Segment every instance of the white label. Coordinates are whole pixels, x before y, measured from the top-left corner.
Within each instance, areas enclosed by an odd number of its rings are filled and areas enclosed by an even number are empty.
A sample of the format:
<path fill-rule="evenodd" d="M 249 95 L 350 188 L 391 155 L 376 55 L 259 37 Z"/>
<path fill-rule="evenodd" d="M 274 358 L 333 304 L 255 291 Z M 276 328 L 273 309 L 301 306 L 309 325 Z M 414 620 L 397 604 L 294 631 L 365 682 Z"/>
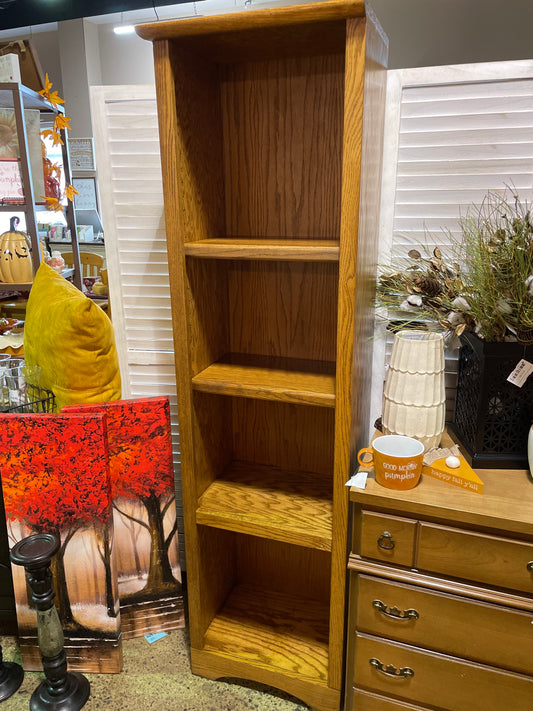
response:
<path fill-rule="evenodd" d="M 522 358 L 512 372 L 508 377 L 507 380 L 518 387 L 522 387 L 531 373 L 533 372 L 533 364 L 529 362 Z"/>
<path fill-rule="evenodd" d="M 355 474 L 346 482 L 346 486 L 353 486 L 357 488 L 364 489 L 366 488 L 366 484 L 368 472 L 364 471 L 360 471 Z"/>

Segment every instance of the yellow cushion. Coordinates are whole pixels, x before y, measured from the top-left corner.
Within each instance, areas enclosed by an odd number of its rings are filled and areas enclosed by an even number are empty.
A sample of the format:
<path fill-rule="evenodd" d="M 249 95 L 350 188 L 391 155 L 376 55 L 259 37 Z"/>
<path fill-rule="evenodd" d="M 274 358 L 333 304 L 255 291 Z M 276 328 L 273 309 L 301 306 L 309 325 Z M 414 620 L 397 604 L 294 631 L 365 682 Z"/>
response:
<path fill-rule="evenodd" d="M 107 315 L 90 299 L 46 264 L 42 262 L 34 278 L 27 305 L 24 333 L 24 351 L 26 364 L 41 366 L 41 386 L 54 392 L 56 400 L 56 411 L 69 404 L 117 400 L 121 398 L 121 381 L 113 327 Z"/>

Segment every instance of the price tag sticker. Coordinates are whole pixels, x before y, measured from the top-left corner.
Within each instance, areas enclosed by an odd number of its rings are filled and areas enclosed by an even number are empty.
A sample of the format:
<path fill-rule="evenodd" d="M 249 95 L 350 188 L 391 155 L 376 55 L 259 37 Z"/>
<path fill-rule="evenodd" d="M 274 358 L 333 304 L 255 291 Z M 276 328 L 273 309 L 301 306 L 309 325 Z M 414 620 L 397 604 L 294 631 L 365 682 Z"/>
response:
<path fill-rule="evenodd" d="M 533 372 L 533 364 L 529 362 L 524 359 L 521 359 L 515 368 L 508 377 L 507 380 L 518 387 L 522 387 L 525 383 L 530 374 Z"/>

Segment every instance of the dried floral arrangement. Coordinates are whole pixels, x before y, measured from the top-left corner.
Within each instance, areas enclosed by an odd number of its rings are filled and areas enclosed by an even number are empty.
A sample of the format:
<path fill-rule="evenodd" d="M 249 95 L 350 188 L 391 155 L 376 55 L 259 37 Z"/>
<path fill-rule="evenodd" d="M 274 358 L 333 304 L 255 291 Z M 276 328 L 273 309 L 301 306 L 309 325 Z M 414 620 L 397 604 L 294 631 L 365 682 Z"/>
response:
<path fill-rule="evenodd" d="M 524 343 L 533 343 L 533 217 L 527 203 L 522 202 L 516 192 L 507 190 L 503 193 L 489 192 L 480 206 L 473 206 L 460 221 L 461 238 L 452 240 L 451 258 L 445 258 L 438 247 L 432 251 L 426 248 L 410 250 L 404 260 L 380 272 L 377 287 L 377 306 L 386 307 L 389 327 L 393 331 L 408 327 L 438 329 L 459 336 L 465 331 L 471 331 L 487 342 L 518 341 Z"/>
<path fill-rule="evenodd" d="M 50 194 L 45 196 L 40 196 L 46 203 L 48 210 L 64 212 L 61 202 L 63 197 L 71 201 L 78 192 L 72 185 L 65 186 L 64 196 L 62 196 L 59 188 L 61 172 L 61 166 L 53 163 L 46 157 L 43 143 L 43 160 L 45 175 L 45 182 Z M 42 138 L 50 137 L 52 141 L 53 145 L 63 145 L 61 130 L 70 128 L 70 118 L 59 112 L 55 117 L 52 128 L 41 131 Z M 53 85 L 46 73 L 44 90 L 37 92 L 42 96 L 57 110 L 64 101 L 59 95 L 57 91 L 52 91 Z"/>

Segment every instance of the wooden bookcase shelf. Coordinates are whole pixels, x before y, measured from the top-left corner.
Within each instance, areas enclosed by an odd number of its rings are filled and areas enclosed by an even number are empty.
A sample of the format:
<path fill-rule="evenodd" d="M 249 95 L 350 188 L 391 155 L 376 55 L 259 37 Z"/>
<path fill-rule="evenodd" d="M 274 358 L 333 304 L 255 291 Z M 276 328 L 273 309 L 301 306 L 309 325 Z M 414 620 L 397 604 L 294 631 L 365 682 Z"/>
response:
<path fill-rule="evenodd" d="M 244 357 L 242 364 L 235 353 L 232 357 L 216 362 L 192 378 L 193 389 L 203 392 L 271 400 L 275 400 L 328 407 L 335 407 L 335 363 L 316 364 L 316 371 L 324 370 L 327 372 L 314 372 L 310 369 L 304 370 L 301 361 L 290 362 L 290 359 L 285 359 L 285 368 L 276 367 L 275 361 L 268 368 L 268 359 Z"/>
<path fill-rule="evenodd" d="M 200 498 L 196 512 L 196 523 L 324 550 L 331 550 L 332 530 L 332 498 L 333 484 L 331 476 L 318 477 L 312 472 L 289 471 L 254 463 L 235 461 L 229 464 L 221 475 L 214 481 Z"/>
<path fill-rule="evenodd" d="M 310 240 L 234 238 L 215 238 L 186 243 L 184 249 L 186 256 L 219 259 L 252 259 L 275 260 L 318 261 L 338 262 L 340 250 L 338 240 Z"/>
<path fill-rule="evenodd" d="M 136 28 L 140 36 L 153 41 L 158 104 L 178 394 L 192 670 L 209 678 L 241 677 L 278 687 L 310 704 L 317 711 L 339 711 L 342 695 L 348 511 L 347 483 L 358 447 L 367 444 L 377 235 L 387 40 L 361 0 L 331 0 L 319 3 L 152 24 Z"/>
<path fill-rule="evenodd" d="M 328 606 L 305 596 L 289 595 L 248 585 L 240 585 L 233 590 L 221 611 L 214 619 L 207 631 L 204 649 L 207 654 L 226 655 L 237 663 L 257 665 L 267 678 L 281 674 L 290 675 L 327 688 L 328 650 L 328 625 L 329 613 Z M 297 618 L 293 612 L 296 608 L 300 612 Z"/>

